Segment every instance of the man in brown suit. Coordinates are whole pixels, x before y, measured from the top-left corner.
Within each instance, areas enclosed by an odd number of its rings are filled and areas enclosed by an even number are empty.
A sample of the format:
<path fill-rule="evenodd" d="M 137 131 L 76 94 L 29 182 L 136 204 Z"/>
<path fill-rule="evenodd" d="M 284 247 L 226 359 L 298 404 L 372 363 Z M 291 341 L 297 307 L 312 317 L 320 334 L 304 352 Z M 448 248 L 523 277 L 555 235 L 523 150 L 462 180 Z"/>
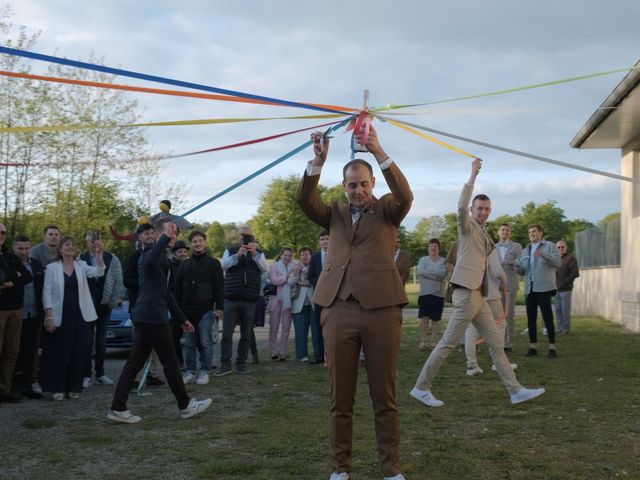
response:
<path fill-rule="evenodd" d="M 393 260 L 395 241 L 399 225 L 410 209 L 413 196 L 405 177 L 379 144 L 375 129 L 371 128 L 365 146 L 378 162 L 391 192 L 378 199 L 371 194 L 375 183 L 371 167 L 367 162 L 357 159 L 347 163 L 343 169 L 343 183 L 349 206 L 336 201 L 327 206 L 318 196 L 317 191 L 321 168 L 327 158 L 328 140 L 320 134 L 312 135 L 315 157 L 308 165 L 297 191 L 297 200 L 304 213 L 314 222 L 331 232 L 328 255 L 317 283 L 313 300 L 323 307 L 321 318 L 328 364 L 331 393 L 330 422 L 330 462 L 333 472 L 329 480 L 348 480 L 352 464 L 352 421 L 357 379 L 360 347 L 366 356 L 366 369 L 375 418 L 375 426 L 380 467 L 385 479 L 403 480 L 399 465 L 400 430 L 395 394 L 396 367 L 400 344 L 402 320 L 401 307 L 408 302 L 400 276 Z M 362 144 L 362 136 L 359 131 L 355 138 Z"/>
<path fill-rule="evenodd" d="M 487 272 L 488 258 L 495 245 L 485 230 L 485 225 L 491 211 L 491 202 L 488 196 L 480 194 L 471 199 L 475 181 L 481 167 L 481 160 L 476 158 L 472 163 L 470 178 L 462 189 L 458 202 L 457 233 L 457 256 L 450 282 L 453 291 L 452 296 L 453 310 L 443 336 L 426 361 L 410 395 L 427 406 L 439 407 L 444 404 L 431 393 L 432 383 L 443 361 L 455 348 L 471 321 L 480 334 L 489 344 L 491 356 L 501 380 L 509 392 L 511 401 L 515 404 L 530 400 L 544 393 L 544 388 L 528 389 L 519 384 L 504 351 L 504 336 L 499 334 L 490 308 L 485 298 L 488 292 L 488 280 Z"/>

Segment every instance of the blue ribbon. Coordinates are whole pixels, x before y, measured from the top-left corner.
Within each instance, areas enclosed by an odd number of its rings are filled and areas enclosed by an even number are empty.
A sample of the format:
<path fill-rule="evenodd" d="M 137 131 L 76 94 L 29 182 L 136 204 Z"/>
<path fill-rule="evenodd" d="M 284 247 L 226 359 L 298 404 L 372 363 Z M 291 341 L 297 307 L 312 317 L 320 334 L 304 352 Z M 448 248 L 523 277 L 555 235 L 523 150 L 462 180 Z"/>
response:
<path fill-rule="evenodd" d="M 11 48 L 0 46 L 0 53 L 12 55 L 59 64 L 102 72 L 110 74 L 140 79 L 160 83 L 227 95 L 231 95 L 248 99 L 257 100 L 293 107 L 336 113 L 349 113 L 326 108 L 314 106 L 296 102 L 267 97 L 236 91 L 187 82 L 156 76 L 83 62 Z"/>
<path fill-rule="evenodd" d="M 265 166 L 256 171 L 220 192 L 201 203 L 197 205 L 181 215 L 183 218 L 191 214 L 208 204 L 223 196 L 265 172 L 312 145 L 312 141 L 308 141 Z M 334 131 L 346 125 L 354 117 L 352 116 L 345 120 L 327 129 L 326 134 Z"/>

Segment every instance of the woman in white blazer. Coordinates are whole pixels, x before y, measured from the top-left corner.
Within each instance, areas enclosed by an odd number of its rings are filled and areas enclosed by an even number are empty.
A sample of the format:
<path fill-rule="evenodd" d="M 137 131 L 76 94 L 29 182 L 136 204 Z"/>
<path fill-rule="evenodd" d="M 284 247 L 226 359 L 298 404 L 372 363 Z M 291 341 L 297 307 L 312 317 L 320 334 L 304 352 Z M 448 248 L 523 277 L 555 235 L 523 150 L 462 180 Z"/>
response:
<path fill-rule="evenodd" d="M 269 272 L 271 283 L 277 286 L 277 294 L 270 296 L 268 307 L 270 313 L 269 328 L 269 343 L 272 356 L 272 360 L 285 360 L 292 319 L 291 312 L 291 289 L 287 279 L 297 263 L 292 260 L 292 250 L 289 248 L 283 248 L 279 256 L 279 259 L 270 266 Z"/>
<path fill-rule="evenodd" d="M 292 313 L 295 332 L 295 341 L 296 359 L 305 362 L 309 362 L 308 353 L 308 335 L 310 326 L 314 313 L 314 308 L 312 300 L 313 292 L 313 287 L 308 279 L 308 273 L 311 257 L 311 250 L 306 247 L 302 247 L 299 251 L 299 263 L 295 266 L 288 279 L 288 283 L 292 289 L 297 289 L 298 293 L 292 300 Z"/>
<path fill-rule="evenodd" d="M 43 305 L 45 312 L 45 334 L 43 340 L 43 351 L 40 383 L 44 391 L 53 393 L 53 400 L 64 400 L 65 392 L 70 399 L 78 398 L 82 389 L 87 330 L 85 323 L 96 320 L 97 316 L 86 277 L 101 277 L 104 273 L 103 249 L 100 241 L 94 242 L 97 267 L 90 266 L 84 261 L 75 259 L 77 251 L 75 241 L 69 237 L 64 237 L 60 242 L 60 259 L 48 265 L 45 272 L 43 295 Z"/>

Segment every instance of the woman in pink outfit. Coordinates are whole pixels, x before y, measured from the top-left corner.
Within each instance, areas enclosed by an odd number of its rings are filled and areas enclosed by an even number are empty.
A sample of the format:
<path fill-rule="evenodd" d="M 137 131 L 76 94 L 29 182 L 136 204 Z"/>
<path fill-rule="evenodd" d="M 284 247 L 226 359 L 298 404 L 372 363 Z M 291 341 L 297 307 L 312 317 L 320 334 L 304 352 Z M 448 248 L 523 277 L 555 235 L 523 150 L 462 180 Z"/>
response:
<path fill-rule="evenodd" d="M 269 341 L 272 359 L 283 361 L 286 359 L 286 354 L 292 320 L 291 305 L 291 288 L 287 281 L 290 274 L 294 269 L 296 262 L 292 261 L 292 250 L 285 246 L 278 257 L 279 259 L 271 265 L 269 272 L 271 283 L 277 286 L 277 294 L 270 297 L 268 307 L 270 314 L 270 320 Z"/>

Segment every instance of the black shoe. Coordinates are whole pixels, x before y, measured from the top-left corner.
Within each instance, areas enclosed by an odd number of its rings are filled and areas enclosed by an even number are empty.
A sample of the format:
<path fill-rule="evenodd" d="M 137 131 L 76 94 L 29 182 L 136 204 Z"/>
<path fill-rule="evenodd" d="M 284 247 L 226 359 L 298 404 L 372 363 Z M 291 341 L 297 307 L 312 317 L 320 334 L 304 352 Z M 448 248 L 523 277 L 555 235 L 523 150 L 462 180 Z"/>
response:
<path fill-rule="evenodd" d="M 272 360 L 274 361 L 278 361 L 280 359 L 279 356 L 280 355 L 275 354 L 271 356 Z"/>
<path fill-rule="evenodd" d="M 556 359 L 558 355 L 557 356 L 557 351 L 554 349 L 550 349 L 548 352 L 548 357 L 551 359 Z"/>
<path fill-rule="evenodd" d="M 313 365 L 316 364 L 320 364 L 324 362 L 321 360 L 316 359 L 312 360 L 308 363 Z"/>
<path fill-rule="evenodd" d="M 18 403 L 22 401 L 24 399 L 21 393 L 17 392 L 12 392 L 8 394 L 1 397 L 1 401 L 3 402 L 10 403 Z"/>
<path fill-rule="evenodd" d="M 249 374 L 250 372 L 246 366 L 247 365 L 241 364 L 243 365 L 236 365 L 236 372 L 240 374 Z"/>
<path fill-rule="evenodd" d="M 530 357 L 538 355 L 537 354 L 537 349 L 533 348 L 529 348 L 526 354 L 526 357 Z"/>
<path fill-rule="evenodd" d="M 504 350 L 505 353 L 510 353 L 512 352 L 512 348 L 510 347 L 505 347 Z"/>
<path fill-rule="evenodd" d="M 34 391 L 31 389 L 27 389 L 23 391 L 23 395 L 30 399 L 42 399 L 43 397 L 43 395 Z"/>
<path fill-rule="evenodd" d="M 148 376 L 146 382 L 147 385 L 152 386 L 160 386 L 165 384 L 165 382 L 161 379 L 157 377 Z"/>

